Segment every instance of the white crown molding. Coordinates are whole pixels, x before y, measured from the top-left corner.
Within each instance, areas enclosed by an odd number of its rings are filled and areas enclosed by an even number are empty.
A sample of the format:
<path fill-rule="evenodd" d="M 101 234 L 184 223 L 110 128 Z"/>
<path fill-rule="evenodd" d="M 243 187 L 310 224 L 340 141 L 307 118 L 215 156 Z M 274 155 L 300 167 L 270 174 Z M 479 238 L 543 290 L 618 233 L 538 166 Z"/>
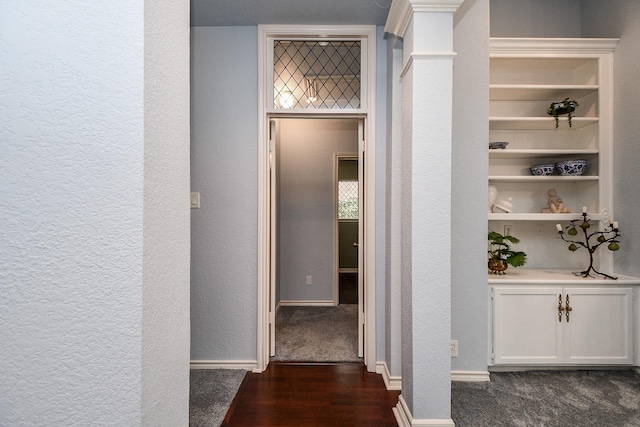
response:
<path fill-rule="evenodd" d="M 296 40 L 302 40 L 307 39 L 314 40 L 320 37 L 326 38 L 330 40 L 333 37 L 340 39 L 349 38 L 360 38 L 365 37 L 370 38 L 375 36 L 376 29 L 376 25 L 292 25 L 270 24 L 260 24 L 258 27 L 259 36 L 264 39 L 269 38 L 282 38 L 295 37 Z"/>
<path fill-rule="evenodd" d="M 385 26 L 384 31 L 395 35 L 399 37 L 403 37 L 414 13 L 418 12 L 437 13 L 455 13 L 465 0 L 393 0 Z"/>
<path fill-rule="evenodd" d="M 523 53 L 532 51 L 537 52 L 541 50 L 552 52 L 561 52 L 566 53 L 586 51 L 590 53 L 609 53 L 614 51 L 620 39 L 616 38 L 490 38 L 490 49 L 492 53 Z"/>
<path fill-rule="evenodd" d="M 490 373 L 487 371 L 451 371 L 451 381 L 464 382 L 490 382 Z"/>
<path fill-rule="evenodd" d="M 399 427 L 455 427 L 455 424 L 452 419 L 414 419 L 402 395 L 400 394 L 398 404 L 393 408 L 393 412 Z"/>

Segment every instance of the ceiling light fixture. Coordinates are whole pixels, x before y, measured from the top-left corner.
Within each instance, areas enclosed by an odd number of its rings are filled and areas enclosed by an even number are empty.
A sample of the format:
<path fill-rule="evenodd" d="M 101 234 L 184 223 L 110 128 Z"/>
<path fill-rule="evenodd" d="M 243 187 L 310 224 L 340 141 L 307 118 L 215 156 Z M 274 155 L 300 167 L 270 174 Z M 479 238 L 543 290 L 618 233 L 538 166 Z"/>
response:
<path fill-rule="evenodd" d="M 313 81 L 307 78 L 305 78 L 306 91 L 307 101 L 308 103 L 312 103 L 316 101 L 317 100 L 317 96 L 318 88 L 317 81 L 313 80 Z"/>
<path fill-rule="evenodd" d="M 291 91 L 283 91 L 280 96 L 280 103 L 282 108 L 289 109 L 293 107 L 294 103 L 294 97 Z"/>

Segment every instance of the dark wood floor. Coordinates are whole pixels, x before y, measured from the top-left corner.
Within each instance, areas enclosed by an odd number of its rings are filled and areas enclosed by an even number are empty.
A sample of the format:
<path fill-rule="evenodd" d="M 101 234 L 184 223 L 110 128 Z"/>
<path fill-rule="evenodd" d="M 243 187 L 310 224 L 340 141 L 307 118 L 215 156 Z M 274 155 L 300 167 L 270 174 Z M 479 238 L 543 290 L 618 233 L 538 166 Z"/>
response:
<path fill-rule="evenodd" d="M 381 376 L 377 374 L 367 372 L 362 364 L 287 364 L 271 363 L 265 372 L 258 374 L 248 372 L 227 414 L 222 426 L 273 426 L 365 426 L 370 427 L 397 426 L 392 410 L 398 401 L 399 391 L 387 391 Z"/>

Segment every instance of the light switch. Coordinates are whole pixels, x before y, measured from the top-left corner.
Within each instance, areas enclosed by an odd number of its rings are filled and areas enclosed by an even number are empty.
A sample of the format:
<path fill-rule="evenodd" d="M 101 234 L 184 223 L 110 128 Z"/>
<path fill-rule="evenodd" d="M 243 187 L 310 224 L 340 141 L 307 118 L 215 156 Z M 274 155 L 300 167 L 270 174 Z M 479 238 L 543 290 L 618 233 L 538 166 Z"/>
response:
<path fill-rule="evenodd" d="M 191 192 L 190 195 L 190 205 L 191 209 L 199 209 L 200 207 L 200 193 L 198 192 Z"/>

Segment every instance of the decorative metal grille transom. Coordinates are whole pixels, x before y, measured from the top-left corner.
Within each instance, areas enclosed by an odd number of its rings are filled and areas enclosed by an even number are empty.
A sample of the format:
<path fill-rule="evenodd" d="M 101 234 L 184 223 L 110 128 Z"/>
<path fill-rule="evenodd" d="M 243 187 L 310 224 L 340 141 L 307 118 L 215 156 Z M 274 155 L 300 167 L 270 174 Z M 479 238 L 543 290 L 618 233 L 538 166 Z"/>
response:
<path fill-rule="evenodd" d="M 361 77 L 361 41 L 307 41 L 275 40 L 274 45 L 274 109 L 360 109 Z"/>

